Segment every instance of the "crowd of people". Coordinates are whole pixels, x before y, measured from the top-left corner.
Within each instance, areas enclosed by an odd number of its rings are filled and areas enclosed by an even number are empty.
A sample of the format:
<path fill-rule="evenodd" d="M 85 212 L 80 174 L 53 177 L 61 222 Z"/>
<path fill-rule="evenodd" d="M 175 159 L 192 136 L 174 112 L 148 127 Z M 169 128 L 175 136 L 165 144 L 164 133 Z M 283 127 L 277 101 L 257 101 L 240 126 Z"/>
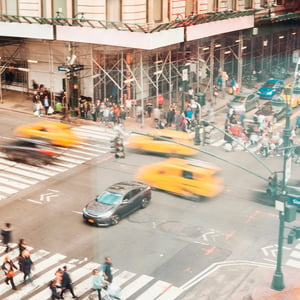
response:
<path fill-rule="evenodd" d="M 13 229 L 10 223 L 5 223 L 1 230 L 2 242 L 5 247 L 5 255 L 2 263 L 1 268 L 4 273 L 5 277 L 4 281 L 7 285 L 11 285 L 11 289 L 15 290 L 33 281 L 32 271 L 34 270 L 34 263 L 31 258 L 31 252 L 24 238 L 19 239 L 18 246 L 18 257 L 8 254 L 13 250 L 11 246 L 12 240 L 12 231 Z M 110 256 L 106 256 L 102 264 L 100 269 L 93 269 L 91 276 L 91 292 L 96 294 L 98 299 L 102 300 L 101 292 L 104 288 L 106 293 L 112 295 L 115 299 L 119 299 L 120 295 L 120 288 L 113 283 L 112 261 Z M 74 299 L 78 298 L 74 290 L 75 289 L 67 265 L 62 266 L 64 267 L 59 267 L 53 275 L 53 279 L 49 283 L 49 292 L 51 300 L 62 299 L 68 290 Z M 18 288 L 14 279 L 17 273 L 21 271 L 23 280 Z"/>
<path fill-rule="evenodd" d="M 51 91 L 42 84 L 38 86 L 34 84 L 35 89 L 34 89 L 32 98 L 33 106 L 33 111 L 34 115 L 39 117 L 43 114 L 43 110 L 45 115 L 52 114 L 54 111 L 51 105 L 52 101 Z"/>
<path fill-rule="evenodd" d="M 15 275 L 18 270 L 23 273 L 23 284 L 26 284 L 28 282 L 32 282 L 31 272 L 34 264 L 31 259 L 31 255 L 30 251 L 27 246 L 25 239 L 22 238 L 19 240 L 18 247 L 19 252 L 17 257 L 14 262 L 12 257 L 8 253 L 13 249 L 9 246 L 12 240 L 12 227 L 10 223 L 5 223 L 1 230 L 2 242 L 6 246 L 5 252 L 6 254 L 3 261 L 1 268 L 3 270 L 5 277 L 5 282 L 8 286 L 10 284 L 13 290 L 17 290 L 16 283 L 15 285 L 14 279 Z"/>
<path fill-rule="evenodd" d="M 224 129 L 226 133 L 224 136 L 224 140 L 226 141 L 225 148 L 226 151 L 232 151 L 235 145 L 239 144 L 245 147 L 255 147 L 258 149 L 257 154 L 267 157 L 270 155 L 280 155 L 284 152 L 280 149 L 283 143 L 283 137 L 279 131 L 274 131 L 273 128 L 272 120 L 260 114 L 256 119 L 250 122 L 245 122 L 245 113 L 235 113 L 233 109 L 229 109 L 226 117 Z M 295 127 L 291 130 L 290 143 L 292 145 L 300 144 L 300 140 L 297 139 L 296 132 L 297 128 L 300 124 L 300 115 L 298 120 L 296 119 Z M 295 160 L 298 164 L 299 159 L 298 159 L 300 147 L 295 147 L 292 153 L 298 158 Z M 299 125 L 296 125 L 298 121 Z"/>

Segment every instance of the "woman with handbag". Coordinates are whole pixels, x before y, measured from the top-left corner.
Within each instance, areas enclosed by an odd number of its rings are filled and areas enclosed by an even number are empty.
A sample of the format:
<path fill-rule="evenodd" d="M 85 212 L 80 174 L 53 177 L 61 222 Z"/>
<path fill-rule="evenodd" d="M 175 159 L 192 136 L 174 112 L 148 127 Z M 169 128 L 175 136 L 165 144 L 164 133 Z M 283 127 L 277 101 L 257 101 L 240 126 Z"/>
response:
<path fill-rule="evenodd" d="M 2 269 L 4 272 L 6 277 L 5 279 L 5 283 L 8 284 L 10 283 L 12 287 L 13 291 L 14 290 L 18 289 L 16 287 L 13 279 L 15 275 L 14 269 L 17 270 L 17 268 L 13 262 L 7 254 L 4 259 L 4 261 L 2 265 Z"/>

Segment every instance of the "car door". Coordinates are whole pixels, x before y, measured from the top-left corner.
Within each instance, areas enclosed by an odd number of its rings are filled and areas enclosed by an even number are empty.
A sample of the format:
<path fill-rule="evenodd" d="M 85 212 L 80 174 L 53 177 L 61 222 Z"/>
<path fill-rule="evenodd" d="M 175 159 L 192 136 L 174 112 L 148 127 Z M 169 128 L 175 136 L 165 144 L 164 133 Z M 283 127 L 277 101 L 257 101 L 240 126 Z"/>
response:
<path fill-rule="evenodd" d="M 181 183 L 182 188 L 188 196 L 188 194 L 195 194 L 197 195 L 199 191 L 196 189 L 195 188 L 195 180 L 193 172 L 189 170 L 182 170 L 181 177 Z"/>
<path fill-rule="evenodd" d="M 139 189 L 135 189 L 130 191 L 123 197 L 122 203 L 120 205 L 118 214 L 123 217 L 127 216 L 128 215 L 133 211 L 135 210 L 138 205 L 138 198 L 137 196 L 139 192 Z"/>

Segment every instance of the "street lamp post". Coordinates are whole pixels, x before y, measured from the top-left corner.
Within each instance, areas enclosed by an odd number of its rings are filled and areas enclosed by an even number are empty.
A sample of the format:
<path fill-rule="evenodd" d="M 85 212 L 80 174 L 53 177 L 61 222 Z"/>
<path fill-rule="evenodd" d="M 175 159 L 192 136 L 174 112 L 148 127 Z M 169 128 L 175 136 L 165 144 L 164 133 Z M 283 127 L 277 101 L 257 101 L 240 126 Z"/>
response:
<path fill-rule="evenodd" d="M 182 88 L 181 86 L 182 92 L 182 99 L 181 108 L 181 112 L 185 112 L 184 111 L 185 95 L 188 90 L 188 68 L 183 68 L 182 73 Z"/>
<path fill-rule="evenodd" d="M 198 118 L 197 125 L 195 129 L 194 145 L 199 145 L 201 144 L 200 133 L 201 124 L 202 120 L 201 121 L 202 117 L 202 108 L 200 104 L 196 102 L 195 102 L 198 107 Z"/>
<path fill-rule="evenodd" d="M 276 206 L 279 211 L 279 224 L 278 243 L 277 260 L 275 274 L 274 272 L 271 288 L 275 290 L 284 290 L 284 280 L 281 265 L 282 267 L 282 255 L 284 235 L 285 221 L 285 213 L 287 202 L 286 198 L 287 190 L 287 182 L 289 175 L 287 168 L 290 159 L 290 139 L 291 133 L 290 118 L 292 114 L 290 104 L 286 103 L 285 123 L 285 127 L 283 132 L 284 148 L 283 168 L 282 183 L 281 191 L 280 200 L 276 200 Z"/>

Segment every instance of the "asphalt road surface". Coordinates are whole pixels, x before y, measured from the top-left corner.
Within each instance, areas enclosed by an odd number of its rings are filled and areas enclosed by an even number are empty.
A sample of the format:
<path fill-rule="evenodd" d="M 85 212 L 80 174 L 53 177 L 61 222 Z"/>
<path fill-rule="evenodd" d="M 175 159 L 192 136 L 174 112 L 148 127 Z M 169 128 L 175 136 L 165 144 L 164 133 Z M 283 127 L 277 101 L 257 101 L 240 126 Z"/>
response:
<path fill-rule="evenodd" d="M 16 192 L 0 200 L 0 219 L 13 223 L 13 238 L 15 243 L 21 237 L 26 239 L 36 257 L 37 269 L 34 275 L 36 289 L 20 288 L 18 299 L 33 299 L 45 292 L 46 284 L 53 276 L 49 266 L 56 268 L 64 263 L 69 263 L 73 266 L 75 288 L 84 300 L 88 295 L 90 284 L 88 280 L 91 268 L 102 263 L 105 255 L 112 256 L 116 280 L 124 292 L 124 299 L 167 299 L 175 299 L 180 293 L 187 292 L 180 288 L 214 264 L 241 260 L 274 263 L 276 257 L 266 254 L 271 245 L 277 244 L 278 216 L 274 207 L 265 196 L 266 181 L 228 163 L 202 153 L 197 154 L 198 159 L 209 161 L 221 166 L 225 184 L 225 191 L 218 197 L 197 202 L 189 201 L 173 195 L 159 191 L 153 191 L 152 203 L 144 210 L 140 210 L 120 222 L 117 226 L 106 228 L 97 228 L 82 222 L 82 210 L 85 204 L 91 200 L 106 187 L 121 180 L 131 180 L 139 167 L 145 164 L 162 160 L 165 158 L 126 151 L 126 159 L 118 160 L 113 158 L 109 148 L 109 139 L 114 136 L 114 132 L 86 126 L 75 128 L 79 133 L 89 136 L 83 148 L 68 150 L 57 169 L 29 167 L 7 161 L 2 157 L 0 162 L 2 183 L 12 169 L 20 170 L 16 182 L 27 182 L 28 187 L 15 187 Z M 226 152 L 220 147 L 206 146 L 205 150 L 253 171 L 266 178 L 269 176 L 269 171 L 246 151 Z M 6 118 L 0 120 L 1 132 L 1 141 L 11 139 L 13 127 L 31 120 L 27 116 L 8 113 Z M 271 157 L 262 161 L 273 171 L 282 170 L 282 157 Z M 291 183 L 298 186 L 299 165 L 293 165 Z M 30 183 L 28 175 L 22 175 L 21 170 L 30 172 L 37 183 Z M 13 297 L 11 292 L 5 288 L 0 296 Z M 290 260 L 291 248 L 286 251 L 285 264 Z M 80 278 L 79 271 L 86 266 Z M 54 257 L 58 259 L 54 264 Z"/>

